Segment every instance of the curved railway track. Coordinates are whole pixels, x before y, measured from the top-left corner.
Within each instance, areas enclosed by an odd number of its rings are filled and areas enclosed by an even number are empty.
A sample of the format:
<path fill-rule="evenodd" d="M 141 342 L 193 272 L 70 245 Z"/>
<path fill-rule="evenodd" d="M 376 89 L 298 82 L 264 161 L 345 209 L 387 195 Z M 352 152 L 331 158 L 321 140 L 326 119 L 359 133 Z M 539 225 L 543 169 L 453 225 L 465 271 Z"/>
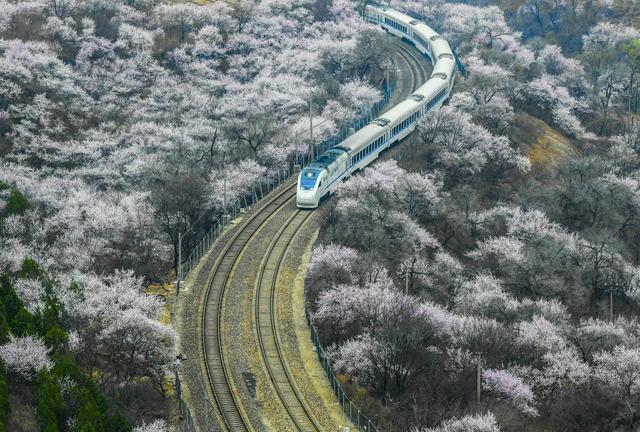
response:
<path fill-rule="evenodd" d="M 213 395 L 218 418 L 222 421 L 222 430 L 233 432 L 248 432 L 254 430 L 234 383 L 231 367 L 226 360 L 223 345 L 223 329 L 225 297 L 235 266 L 251 240 L 255 238 L 270 218 L 288 205 L 295 198 L 295 182 L 274 193 L 257 212 L 248 216 L 225 244 L 211 269 L 204 296 L 204 305 L 201 316 L 202 350 L 208 386 L 207 392 Z M 299 431 L 322 431 L 293 380 L 283 353 L 277 323 L 277 309 L 276 284 L 285 255 L 295 236 L 311 213 L 296 209 L 273 237 L 257 271 L 257 276 L 254 288 L 254 311 L 255 331 L 260 356 L 267 377 L 295 429 Z M 419 54 L 414 53 L 411 48 L 403 43 L 397 43 L 397 56 L 407 65 L 404 69 L 406 82 L 398 92 L 403 99 L 428 79 L 429 75 Z"/>
<path fill-rule="evenodd" d="M 295 196 L 295 182 L 269 199 L 259 212 L 252 215 L 236 232 L 226 244 L 215 263 L 211 272 L 212 276 L 207 287 L 201 319 L 203 354 L 209 389 L 213 395 L 219 414 L 224 424 L 225 429 L 231 432 L 239 432 L 252 430 L 247 416 L 242 407 L 237 393 L 234 388 L 229 367 L 225 360 L 222 342 L 222 333 L 219 331 L 222 327 L 224 299 L 225 291 L 232 273 L 233 268 L 242 251 L 252 237 L 267 220 L 273 214 Z"/>
<path fill-rule="evenodd" d="M 397 42 L 396 44 L 399 50 L 400 55 L 404 57 L 411 64 L 410 68 L 414 71 L 414 86 L 413 90 L 415 90 L 429 79 L 430 75 L 427 70 L 426 64 L 429 60 L 425 57 L 414 47 L 404 42 Z"/>
<path fill-rule="evenodd" d="M 400 67 L 400 73 L 397 90 L 388 105 L 389 109 L 406 98 L 425 82 L 429 79 L 430 73 L 426 64 L 429 60 L 424 58 L 420 52 L 406 42 L 400 41 L 394 38 L 391 45 L 396 49 L 395 56 L 397 65 L 404 65 L 404 67 Z"/>
<path fill-rule="evenodd" d="M 272 385 L 295 426 L 298 431 L 318 431 L 322 430 L 297 388 L 284 356 L 277 323 L 277 303 L 276 288 L 283 261 L 293 239 L 312 212 L 297 210 L 287 219 L 272 241 L 261 263 L 255 287 L 255 318 L 257 335 L 263 362 Z"/>

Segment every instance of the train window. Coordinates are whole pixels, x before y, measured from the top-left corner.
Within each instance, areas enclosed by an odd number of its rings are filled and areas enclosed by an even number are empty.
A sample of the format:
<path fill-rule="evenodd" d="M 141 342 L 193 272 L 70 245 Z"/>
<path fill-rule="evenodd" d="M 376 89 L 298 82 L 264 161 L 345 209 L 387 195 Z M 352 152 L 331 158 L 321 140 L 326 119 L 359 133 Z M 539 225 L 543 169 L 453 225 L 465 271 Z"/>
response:
<path fill-rule="evenodd" d="M 319 175 L 319 170 L 311 168 L 308 168 L 303 171 L 301 176 L 300 187 L 303 190 L 312 190 L 314 187 Z"/>

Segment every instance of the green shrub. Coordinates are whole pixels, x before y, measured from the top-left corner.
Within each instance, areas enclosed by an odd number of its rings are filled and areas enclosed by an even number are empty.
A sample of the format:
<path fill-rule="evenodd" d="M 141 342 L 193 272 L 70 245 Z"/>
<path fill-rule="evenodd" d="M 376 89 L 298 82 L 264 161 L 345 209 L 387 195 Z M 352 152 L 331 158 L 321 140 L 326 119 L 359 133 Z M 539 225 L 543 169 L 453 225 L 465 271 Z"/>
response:
<path fill-rule="evenodd" d="M 29 203 L 27 199 L 19 190 L 13 189 L 10 193 L 5 205 L 4 212 L 5 215 L 21 215 L 25 213 L 30 207 Z"/>
<path fill-rule="evenodd" d="M 6 418 L 9 411 L 8 389 L 7 382 L 6 373 L 3 365 L 0 361 L 0 432 L 6 432 Z"/>

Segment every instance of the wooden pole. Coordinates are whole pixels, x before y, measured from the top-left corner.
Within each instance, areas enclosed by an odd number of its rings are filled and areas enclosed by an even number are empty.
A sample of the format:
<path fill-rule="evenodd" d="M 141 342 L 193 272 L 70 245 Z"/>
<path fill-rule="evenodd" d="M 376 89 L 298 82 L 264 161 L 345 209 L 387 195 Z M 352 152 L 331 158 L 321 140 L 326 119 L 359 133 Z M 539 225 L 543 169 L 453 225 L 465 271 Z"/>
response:
<path fill-rule="evenodd" d="M 482 359 L 482 355 L 481 351 L 476 353 L 477 357 L 477 363 L 476 384 L 476 398 L 478 410 L 480 408 L 481 396 L 481 371 L 482 367 L 481 365 Z"/>
<path fill-rule="evenodd" d="M 179 232 L 178 239 L 178 254 L 177 273 L 176 292 L 176 296 L 179 295 L 180 290 L 180 286 L 182 275 L 182 237 L 181 232 Z"/>
<path fill-rule="evenodd" d="M 309 100 L 309 115 L 310 135 L 310 154 L 313 158 L 314 149 L 313 138 L 313 121 L 312 106 L 311 97 Z"/>

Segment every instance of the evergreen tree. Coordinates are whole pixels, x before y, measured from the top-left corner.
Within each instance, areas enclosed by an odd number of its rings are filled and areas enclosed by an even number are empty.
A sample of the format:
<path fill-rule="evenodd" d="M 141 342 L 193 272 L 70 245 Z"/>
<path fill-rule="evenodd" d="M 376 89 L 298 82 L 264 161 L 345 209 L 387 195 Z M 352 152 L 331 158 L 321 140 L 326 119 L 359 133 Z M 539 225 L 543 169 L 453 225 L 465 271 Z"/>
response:
<path fill-rule="evenodd" d="M 5 424 L 7 415 L 9 411 L 8 388 L 7 383 L 7 379 L 5 370 L 4 365 L 0 361 L 0 432 L 6 432 L 6 426 Z"/>
<path fill-rule="evenodd" d="M 57 432 L 62 429 L 64 422 L 64 404 L 57 378 L 53 373 L 47 372 L 40 372 L 37 393 L 38 399 L 36 409 L 37 413 L 43 432 Z"/>
<path fill-rule="evenodd" d="M 13 189 L 9 195 L 5 205 L 4 212 L 3 210 L 4 215 L 22 215 L 29 209 L 30 205 L 28 201 L 24 195 L 19 191 L 17 189 Z"/>

